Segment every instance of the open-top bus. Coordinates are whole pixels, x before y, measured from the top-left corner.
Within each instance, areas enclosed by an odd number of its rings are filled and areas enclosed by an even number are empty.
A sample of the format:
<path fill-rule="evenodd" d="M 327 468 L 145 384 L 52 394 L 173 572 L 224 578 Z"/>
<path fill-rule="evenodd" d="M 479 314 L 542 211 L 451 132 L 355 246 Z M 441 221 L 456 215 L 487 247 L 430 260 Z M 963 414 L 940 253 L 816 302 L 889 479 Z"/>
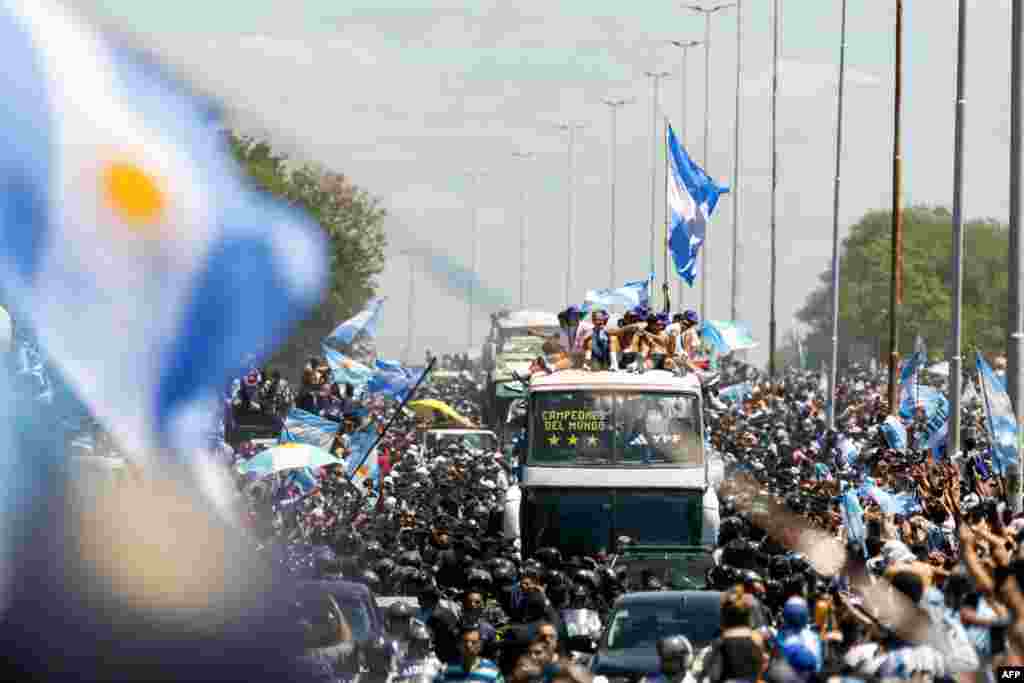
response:
<path fill-rule="evenodd" d="M 521 472 L 520 528 L 523 551 L 528 554 L 545 545 L 558 547 L 565 556 L 621 553 L 618 558 L 629 567 L 631 577 L 650 570 L 663 584 L 680 588 L 702 588 L 705 570 L 711 566 L 711 551 L 717 535 L 718 514 L 716 493 L 709 485 L 703 431 L 700 381 L 658 370 L 640 374 L 568 370 L 533 379 L 528 389 L 528 450 Z M 619 546 L 621 536 L 632 540 L 625 548 Z"/>

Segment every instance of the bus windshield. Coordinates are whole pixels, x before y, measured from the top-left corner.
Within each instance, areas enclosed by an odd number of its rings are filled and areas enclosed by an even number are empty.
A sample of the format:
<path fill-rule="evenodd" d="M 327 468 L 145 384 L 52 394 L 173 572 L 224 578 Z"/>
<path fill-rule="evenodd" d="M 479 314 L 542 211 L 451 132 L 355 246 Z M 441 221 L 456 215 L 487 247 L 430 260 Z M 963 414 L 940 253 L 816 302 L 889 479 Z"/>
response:
<path fill-rule="evenodd" d="M 572 391 L 538 392 L 533 397 L 531 440 L 532 444 L 527 466 L 563 466 L 567 467 L 626 466 L 703 467 L 703 448 L 699 407 L 696 395 L 675 393 L 576 390 Z"/>

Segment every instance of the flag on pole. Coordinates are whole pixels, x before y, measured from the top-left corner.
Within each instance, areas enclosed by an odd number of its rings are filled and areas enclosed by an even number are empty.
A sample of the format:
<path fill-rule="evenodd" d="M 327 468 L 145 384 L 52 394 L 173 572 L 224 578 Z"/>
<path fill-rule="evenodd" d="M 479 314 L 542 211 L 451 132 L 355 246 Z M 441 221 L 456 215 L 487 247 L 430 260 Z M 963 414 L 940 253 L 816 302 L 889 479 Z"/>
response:
<path fill-rule="evenodd" d="M 329 452 L 340 427 L 339 423 L 322 418 L 309 412 L 298 409 L 290 409 L 288 414 L 279 440 L 284 443 L 289 442 L 305 443 L 316 446 Z"/>
<path fill-rule="evenodd" d="M 377 325 L 385 298 L 372 298 L 364 309 L 354 316 L 338 325 L 335 329 L 326 339 L 339 342 L 346 345 L 351 344 L 356 337 L 361 334 L 371 338 L 375 336 Z"/>
<path fill-rule="evenodd" d="M 347 461 L 346 470 L 349 477 L 362 491 L 364 486 L 363 482 L 367 480 L 373 481 L 379 491 L 380 473 L 375 449 L 370 451 L 377 439 L 378 433 L 375 423 L 371 423 L 350 436 L 350 447 L 351 451 Z"/>
<path fill-rule="evenodd" d="M 710 344 L 719 354 L 725 354 L 734 351 L 751 349 L 757 346 L 750 332 L 749 327 L 742 323 L 729 321 L 716 321 L 706 320 L 701 324 L 700 333 L 702 339 Z"/>
<path fill-rule="evenodd" d="M 980 353 L 975 357 L 986 408 L 988 430 L 992 449 L 992 463 L 999 474 L 1004 474 L 1007 466 L 1018 459 L 1018 427 L 1009 397 L 1004 387 Z"/>
<path fill-rule="evenodd" d="M 375 365 L 376 369 L 366 386 L 369 394 L 382 394 L 400 400 L 404 400 L 405 396 L 419 380 L 425 370 L 418 373 L 404 367 L 398 361 L 376 360 Z"/>
<path fill-rule="evenodd" d="M 373 370 L 363 365 L 326 345 L 322 345 L 322 350 L 326 361 L 331 370 L 335 382 L 349 384 L 358 390 L 366 386 L 373 374 Z"/>
<path fill-rule="evenodd" d="M 697 165 L 680 145 L 671 126 L 667 125 L 667 143 L 669 161 L 668 188 L 668 205 L 670 213 L 670 226 L 669 247 L 678 275 L 692 287 L 696 278 L 696 262 L 699 251 L 705 239 L 707 225 L 717 205 L 720 195 L 729 191 L 728 187 L 718 185 Z"/>

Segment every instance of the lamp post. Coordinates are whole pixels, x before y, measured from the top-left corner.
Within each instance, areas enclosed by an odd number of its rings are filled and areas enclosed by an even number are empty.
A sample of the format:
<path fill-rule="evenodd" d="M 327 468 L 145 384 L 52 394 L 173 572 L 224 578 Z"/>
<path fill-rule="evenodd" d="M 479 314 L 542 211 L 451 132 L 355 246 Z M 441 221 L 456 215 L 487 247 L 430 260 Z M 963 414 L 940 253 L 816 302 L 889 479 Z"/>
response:
<path fill-rule="evenodd" d="M 681 50 L 680 83 L 681 104 L 680 117 L 680 139 L 684 139 L 688 131 L 687 118 L 686 114 L 687 110 L 687 95 L 686 86 L 688 70 L 688 55 L 689 49 L 702 45 L 702 41 L 691 40 L 687 41 L 668 41 L 673 45 Z M 682 311 L 683 293 L 683 282 L 680 277 L 677 284 L 677 308 Z"/>
<path fill-rule="evenodd" d="M 842 0 L 841 12 L 840 55 L 837 108 L 833 212 L 831 306 L 832 310 L 831 363 L 828 379 L 827 425 L 831 430 L 835 426 L 835 393 L 837 377 L 838 349 L 839 283 L 839 220 L 843 119 L 846 41 L 847 0 Z"/>
<path fill-rule="evenodd" d="M 901 143 L 902 66 L 903 32 L 903 0 L 896 0 L 895 54 L 894 101 L 894 126 L 892 166 L 892 190 L 891 275 L 890 304 L 890 350 L 888 398 L 890 415 L 899 415 L 898 379 L 900 355 L 899 350 L 899 308 L 902 304 L 903 294 L 902 259 L 902 166 Z"/>
<path fill-rule="evenodd" d="M 1021 213 L 1024 208 L 1024 188 L 1021 183 L 1021 172 L 1024 165 L 1024 146 L 1022 140 L 1024 117 L 1024 98 L 1022 94 L 1022 80 L 1024 76 L 1024 0 L 1012 0 L 1011 83 L 1010 206 L 1009 239 L 1010 243 L 1009 272 L 1008 357 L 1007 386 L 1018 426 L 1024 423 L 1024 330 L 1024 284 L 1021 277 L 1024 264 L 1024 241 L 1021 234 Z M 1014 481 L 1014 507 L 1019 510 L 1021 505 L 1019 482 Z"/>
<path fill-rule="evenodd" d="M 953 237 L 952 250 L 953 293 L 952 300 L 952 345 L 949 362 L 950 399 L 949 423 L 947 429 L 947 454 L 953 457 L 960 449 L 960 444 L 962 368 L 962 351 L 961 326 L 962 322 L 963 248 L 964 241 L 962 208 L 963 174 L 966 46 L 966 23 L 967 15 L 966 0 L 958 0 L 957 69 L 954 134 L 954 180 L 952 210 Z"/>
<path fill-rule="evenodd" d="M 773 380 L 776 375 L 776 364 L 775 359 L 777 335 L 776 310 L 777 275 L 777 168 L 778 164 L 777 145 L 777 106 L 781 8 L 781 0 L 773 0 L 773 58 L 772 81 L 771 116 L 771 185 L 770 208 L 770 300 L 769 323 L 769 375 Z"/>
<path fill-rule="evenodd" d="M 695 4 L 684 4 L 683 7 L 699 14 L 703 14 L 705 19 L 705 37 L 704 41 L 705 53 L 705 105 L 703 165 L 705 171 L 709 173 L 710 109 L 710 74 L 711 16 L 720 11 L 733 7 L 736 3 L 730 3 L 711 6 Z M 709 239 L 705 239 L 702 249 L 701 260 L 701 303 L 700 318 L 706 319 L 708 312 L 708 294 L 707 265 L 709 253 Z"/>
<path fill-rule="evenodd" d="M 646 71 L 644 75 L 652 80 L 652 142 L 651 165 L 651 212 L 650 235 L 650 273 L 655 274 L 657 269 L 656 256 L 657 210 L 657 183 L 658 149 L 658 117 L 660 86 L 661 80 L 670 77 L 670 72 L 664 71 Z"/>
<path fill-rule="evenodd" d="M 609 288 L 614 288 L 616 284 L 616 203 L 617 177 L 617 115 L 620 108 L 635 101 L 633 98 L 606 98 L 602 102 L 610 108 L 611 139 L 610 150 L 610 262 Z"/>
<path fill-rule="evenodd" d="M 521 308 L 525 308 L 527 300 L 527 207 L 527 198 L 526 181 L 524 177 L 522 184 L 520 198 L 520 267 L 519 299 Z M 512 158 L 524 162 L 532 161 L 535 157 L 531 152 L 514 152 Z"/>
<path fill-rule="evenodd" d="M 481 179 L 486 175 L 486 171 L 478 170 L 472 170 L 465 173 L 472 183 L 472 193 L 470 204 L 472 228 L 472 242 L 471 271 L 475 277 L 478 272 L 479 252 L 479 234 L 477 196 L 477 190 Z M 467 346 L 467 351 L 472 350 L 473 342 L 475 303 L 475 280 L 471 278 L 468 305 L 468 318 L 467 327 L 468 331 Z"/>
<path fill-rule="evenodd" d="M 409 270 L 409 287 L 408 300 L 407 323 L 407 333 L 406 350 L 404 359 L 404 363 L 408 366 L 412 359 L 412 352 L 414 340 L 415 314 L 415 275 L 414 252 L 407 250 L 400 253 L 408 258 Z"/>
<path fill-rule="evenodd" d="M 576 139 L 576 132 L 586 128 L 586 124 L 578 122 L 566 122 L 555 126 L 560 130 L 568 134 L 567 150 L 568 160 L 568 186 L 567 199 L 568 205 L 567 236 L 567 245 L 565 291 L 566 306 L 571 305 L 571 290 L 573 282 L 573 238 L 575 203 L 575 176 L 574 159 Z"/>

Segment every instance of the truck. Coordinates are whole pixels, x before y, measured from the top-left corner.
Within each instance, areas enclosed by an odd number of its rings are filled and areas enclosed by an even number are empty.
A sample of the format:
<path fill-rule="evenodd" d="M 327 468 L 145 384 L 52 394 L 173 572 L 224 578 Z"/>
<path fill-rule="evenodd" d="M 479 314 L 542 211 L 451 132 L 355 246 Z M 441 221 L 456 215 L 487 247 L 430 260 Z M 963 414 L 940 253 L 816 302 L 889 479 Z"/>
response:
<path fill-rule="evenodd" d="M 525 310 L 492 315 L 492 328 L 484 348 L 483 358 L 486 377 L 484 396 L 484 423 L 497 433 L 503 443 L 507 440 L 507 425 L 509 409 L 514 401 L 525 398 L 525 390 L 515 375 L 526 376 L 533 361 L 542 354 L 543 338 L 530 335 L 531 330 L 546 335 L 558 334 L 559 328 L 557 314 Z"/>
<path fill-rule="evenodd" d="M 703 588 L 718 531 L 718 499 L 710 480 L 704 433 L 701 384 L 696 377 L 652 370 L 642 374 L 566 370 L 533 378 L 527 389 L 527 450 L 520 472 L 519 534 L 525 557 L 542 547 L 558 547 L 567 556 L 615 555 L 627 568 L 634 587 L 644 577 L 653 576 L 668 587 L 691 590 Z"/>

